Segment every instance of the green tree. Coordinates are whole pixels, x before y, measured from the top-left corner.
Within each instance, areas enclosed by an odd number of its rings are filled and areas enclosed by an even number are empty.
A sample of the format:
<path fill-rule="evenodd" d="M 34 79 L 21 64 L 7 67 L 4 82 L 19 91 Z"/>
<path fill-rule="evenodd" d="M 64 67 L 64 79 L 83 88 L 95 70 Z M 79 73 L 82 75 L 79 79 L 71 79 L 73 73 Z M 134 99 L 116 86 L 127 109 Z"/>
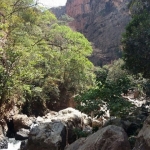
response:
<path fill-rule="evenodd" d="M 129 8 L 130 10 L 132 15 L 137 14 L 139 14 L 143 12 L 143 10 L 145 10 L 150 11 L 150 1 L 148 0 L 131 0 L 129 4 Z"/>
<path fill-rule="evenodd" d="M 24 40 L 29 36 L 27 33 L 26 28 L 26 24 L 24 23 L 28 22 L 22 17 L 22 14 L 29 13 L 27 12 L 31 10 L 31 8 L 35 6 L 32 2 L 33 1 L 13 0 L 7 1 L 2 0 L 0 6 L 0 22 L 1 20 L 0 30 L 1 42 L 0 47 L 1 45 L 0 52 L 0 79 L 0 105 L 7 99 L 7 95 L 11 93 L 9 92 L 15 89 L 15 84 L 17 88 L 17 81 L 15 81 L 16 76 L 15 73 L 19 63 L 19 60 L 23 52 L 26 48 L 28 46 L 26 46 L 28 41 Z M 25 38 L 23 41 L 23 37 Z"/>
<path fill-rule="evenodd" d="M 143 77 L 148 78 L 150 77 L 150 70 L 149 72 L 150 64 L 150 32 L 149 28 L 150 24 L 150 16 L 148 12 L 146 11 L 145 10 L 142 14 L 134 15 L 133 19 L 131 21 L 127 26 L 126 28 L 126 32 L 123 35 L 122 41 L 123 53 L 123 58 L 125 62 L 125 67 L 129 70 L 134 74 L 142 73 Z"/>
<path fill-rule="evenodd" d="M 33 59 L 34 67 L 36 70 L 40 70 L 42 76 L 34 79 L 30 80 L 30 77 L 25 80 L 30 81 L 30 86 L 31 91 L 37 89 L 41 89 L 41 95 L 35 95 L 32 99 L 36 100 L 37 98 L 41 100 L 46 102 L 51 109 L 60 109 L 67 106 L 67 101 L 69 100 L 70 96 L 86 89 L 89 88 L 88 86 L 92 85 L 94 76 L 93 71 L 93 64 L 89 61 L 87 57 L 91 54 L 92 50 L 90 43 L 87 40 L 82 34 L 72 31 L 69 27 L 63 26 L 59 26 L 58 24 L 54 24 L 49 31 L 47 31 L 45 39 L 38 42 L 36 49 L 36 55 L 34 59 L 32 58 L 29 59 Z M 35 49 L 33 52 L 33 56 L 31 55 L 28 57 L 33 57 L 35 54 Z M 40 52 L 42 48 L 42 53 Z M 28 98 L 31 99 L 31 97 Z"/>
<path fill-rule="evenodd" d="M 21 98 L 28 102 L 33 104 L 37 102 L 41 103 L 51 99 L 50 103 L 53 104 L 56 100 L 61 106 L 61 101 L 62 97 L 65 97 L 64 100 L 69 99 L 67 96 L 69 92 L 72 94 L 85 89 L 93 83 L 93 64 L 89 61 L 87 57 L 92 53 L 92 48 L 90 44 L 86 38 L 81 34 L 71 30 L 69 27 L 58 25 L 55 17 L 52 13 L 45 9 L 37 6 L 33 2 L 32 0 L 13 0 L 7 1 L 2 0 L 0 6 L 0 22 L 1 20 L 0 31 L 1 40 L 0 47 L 0 104 L 2 104 L 8 99 L 16 94 Z"/>
<path fill-rule="evenodd" d="M 114 62 L 114 64 L 112 65 L 105 66 L 102 68 L 97 70 L 96 73 L 96 80 L 97 86 L 83 93 L 76 98 L 77 103 L 79 104 L 78 108 L 82 111 L 88 113 L 89 113 L 92 111 L 96 112 L 95 113 L 95 115 L 101 115 L 105 112 L 101 110 L 100 109 L 101 106 L 106 105 L 108 110 L 110 110 L 110 114 L 114 116 L 119 116 L 123 117 L 125 115 L 129 113 L 130 107 L 131 106 L 130 102 L 129 102 L 122 98 L 121 94 L 130 87 L 131 83 L 130 84 L 130 79 L 127 73 L 120 68 L 121 66 L 120 62 L 118 61 L 119 62 Z M 81 102 L 81 106 L 80 104 Z"/>

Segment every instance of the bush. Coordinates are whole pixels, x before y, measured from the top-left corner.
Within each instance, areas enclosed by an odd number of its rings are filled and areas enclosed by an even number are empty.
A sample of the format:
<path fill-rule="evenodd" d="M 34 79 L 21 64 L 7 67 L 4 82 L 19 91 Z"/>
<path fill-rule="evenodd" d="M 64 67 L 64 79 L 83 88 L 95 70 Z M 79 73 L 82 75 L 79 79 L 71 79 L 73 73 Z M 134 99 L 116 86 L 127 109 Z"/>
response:
<path fill-rule="evenodd" d="M 94 111 L 96 115 L 102 115 L 105 113 L 105 109 L 104 111 L 99 110 L 101 109 L 99 108 L 106 104 L 108 109 L 110 110 L 110 114 L 114 116 L 117 116 L 122 117 L 130 112 L 130 106 L 132 106 L 130 102 L 125 100 L 121 95 L 121 94 L 131 86 L 131 81 L 127 73 L 124 72 L 123 69 L 121 74 L 121 65 L 115 65 L 119 63 L 116 63 L 115 61 L 114 65 L 110 66 L 106 66 L 97 70 L 95 73 L 96 73 L 96 87 L 92 88 L 89 90 L 83 93 L 82 93 L 76 97 L 76 101 L 78 104 L 77 108 L 81 111 L 87 113 Z M 113 69 L 116 67 L 118 69 Z M 118 70 L 118 72 L 115 71 Z"/>

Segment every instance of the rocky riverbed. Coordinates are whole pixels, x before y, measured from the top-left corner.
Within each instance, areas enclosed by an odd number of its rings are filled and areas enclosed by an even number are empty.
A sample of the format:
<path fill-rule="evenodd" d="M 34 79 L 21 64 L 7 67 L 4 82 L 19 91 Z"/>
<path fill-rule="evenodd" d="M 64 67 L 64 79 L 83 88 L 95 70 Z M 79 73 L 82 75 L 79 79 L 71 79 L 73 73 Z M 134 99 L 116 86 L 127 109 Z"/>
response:
<path fill-rule="evenodd" d="M 15 114 L 8 118 L 0 121 L 0 145 L 1 149 L 16 150 L 19 148 L 22 150 L 59 150 L 94 150 L 98 150 L 100 146 L 102 150 L 131 150 L 129 149 L 138 150 L 150 150 L 149 141 L 149 127 L 150 117 L 148 117 L 149 113 L 149 100 L 137 100 L 133 101 L 133 99 L 131 100 L 135 103 L 136 109 L 132 114 L 123 119 L 114 117 L 113 119 L 108 116 L 97 118 L 93 118 L 77 110 L 70 107 L 62 110 L 58 112 L 50 111 L 44 116 L 33 117 L 29 117 L 24 114 Z M 138 102 L 141 105 L 136 105 Z M 145 121 L 146 117 L 148 119 Z M 92 129 L 97 129 L 97 131 Z"/>

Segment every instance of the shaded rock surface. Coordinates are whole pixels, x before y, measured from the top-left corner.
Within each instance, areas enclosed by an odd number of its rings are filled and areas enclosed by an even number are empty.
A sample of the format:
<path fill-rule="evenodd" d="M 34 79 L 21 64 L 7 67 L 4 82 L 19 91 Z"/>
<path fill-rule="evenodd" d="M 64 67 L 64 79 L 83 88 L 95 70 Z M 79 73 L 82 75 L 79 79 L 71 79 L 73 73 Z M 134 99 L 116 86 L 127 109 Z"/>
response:
<path fill-rule="evenodd" d="M 22 128 L 29 129 L 30 129 L 30 127 L 32 124 L 32 119 L 30 118 L 26 115 L 20 114 L 16 114 L 18 115 L 14 115 L 12 119 L 13 119 L 14 129 L 16 131 L 17 131 Z"/>
<path fill-rule="evenodd" d="M 143 127 L 140 131 L 137 137 L 137 138 L 134 149 L 132 150 L 150 150 L 150 116 L 149 116 L 144 123 Z"/>
<path fill-rule="evenodd" d="M 95 133 L 86 138 L 82 138 L 76 141 L 72 144 L 68 146 L 65 150 L 129 150 L 131 149 L 128 140 L 127 136 L 123 129 L 121 127 L 113 126 L 115 125 L 112 125 L 105 127 L 101 129 Z"/>
<path fill-rule="evenodd" d="M 125 27 L 129 21 L 130 19 L 129 13 L 127 7 L 127 3 L 131 0 L 68 0 L 66 6 L 66 13 L 70 16 L 74 18 L 74 21 L 69 25 L 73 27 L 78 31 L 82 33 L 86 36 L 89 41 L 93 43 L 94 50 L 93 54 L 90 59 L 96 65 L 103 65 L 107 63 L 109 63 L 113 60 L 119 58 L 121 54 L 120 48 L 120 44 L 121 36 L 124 31 Z"/>
<path fill-rule="evenodd" d="M 51 148 L 53 150 L 59 150 L 57 149 L 63 150 L 66 144 L 66 139 L 64 135 L 66 135 L 66 131 L 65 124 L 63 122 L 59 121 L 55 121 L 53 122 L 49 122 L 41 124 L 37 126 L 34 126 L 31 130 L 29 134 L 29 138 L 28 142 L 27 149 L 31 149 L 38 150 L 38 149 L 43 150 L 49 150 Z"/>
<path fill-rule="evenodd" d="M 28 139 L 28 136 L 30 131 L 27 129 L 22 129 L 24 128 L 20 129 L 18 130 L 20 131 L 16 132 L 15 137 L 16 140 L 24 140 Z"/>

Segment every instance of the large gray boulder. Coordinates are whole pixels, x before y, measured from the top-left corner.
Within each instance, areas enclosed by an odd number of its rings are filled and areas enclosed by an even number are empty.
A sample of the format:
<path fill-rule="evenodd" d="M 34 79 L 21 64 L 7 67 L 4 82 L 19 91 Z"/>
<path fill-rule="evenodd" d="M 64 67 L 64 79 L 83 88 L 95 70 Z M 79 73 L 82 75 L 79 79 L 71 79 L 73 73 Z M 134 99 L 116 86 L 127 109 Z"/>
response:
<path fill-rule="evenodd" d="M 27 147 L 28 150 L 50 150 L 48 149 L 55 150 L 63 150 L 66 144 L 66 129 L 65 124 L 61 121 L 52 121 L 54 122 L 49 121 L 51 122 L 46 122 L 42 124 L 42 123 L 38 125 L 33 126 L 29 134 L 29 137 Z"/>
<path fill-rule="evenodd" d="M 149 116 L 144 123 L 144 124 L 137 137 L 136 143 L 135 144 L 135 148 L 134 146 L 133 150 L 150 150 L 150 116 Z"/>
<path fill-rule="evenodd" d="M 122 128 L 112 125 L 110 125 L 101 129 L 95 133 L 86 138 L 83 138 L 79 139 L 67 147 L 65 150 L 131 150 L 130 145 L 128 141 L 128 138 L 126 134 Z"/>

